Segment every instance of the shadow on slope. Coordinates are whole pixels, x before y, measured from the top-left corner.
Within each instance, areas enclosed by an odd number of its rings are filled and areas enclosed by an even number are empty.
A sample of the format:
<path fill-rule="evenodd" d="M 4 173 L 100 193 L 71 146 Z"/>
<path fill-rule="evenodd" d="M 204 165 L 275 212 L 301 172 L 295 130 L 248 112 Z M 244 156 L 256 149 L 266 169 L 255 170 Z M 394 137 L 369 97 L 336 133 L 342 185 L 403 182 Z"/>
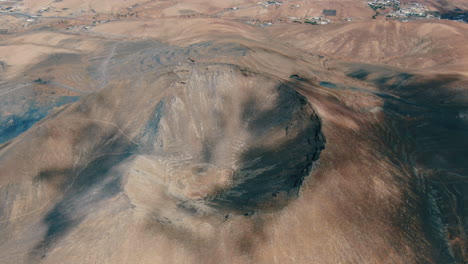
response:
<path fill-rule="evenodd" d="M 439 263 L 460 263 L 467 259 L 464 243 L 467 241 L 465 228 L 468 215 L 465 204 L 468 187 L 468 169 L 465 164 L 468 154 L 468 96 L 466 82 L 461 75 L 449 75 L 421 76 L 404 73 L 365 67 L 350 72 L 348 76 L 368 82 L 376 86 L 380 91 L 393 95 L 387 98 L 383 97 L 384 103 L 384 121 L 380 127 L 375 128 L 385 146 L 375 148 L 385 151 L 384 155 L 392 158 L 396 166 L 410 172 L 412 177 L 413 191 L 418 203 L 412 210 L 421 217 L 428 239 L 436 250 L 432 252 L 434 259 Z"/>

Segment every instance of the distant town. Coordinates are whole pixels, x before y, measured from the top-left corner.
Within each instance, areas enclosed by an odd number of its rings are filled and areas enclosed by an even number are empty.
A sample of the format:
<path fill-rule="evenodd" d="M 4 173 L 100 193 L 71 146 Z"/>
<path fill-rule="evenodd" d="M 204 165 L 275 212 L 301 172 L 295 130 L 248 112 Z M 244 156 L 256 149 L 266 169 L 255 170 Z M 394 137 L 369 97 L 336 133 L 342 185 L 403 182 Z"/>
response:
<path fill-rule="evenodd" d="M 460 22 L 467 22 L 468 15 L 461 12 L 463 10 L 458 10 L 458 13 L 455 9 L 454 15 L 446 14 L 441 15 L 439 12 L 431 11 L 427 6 L 422 3 L 418 2 L 412 2 L 404 4 L 397 0 L 372 0 L 367 2 L 368 6 L 372 8 L 375 12 L 374 19 L 378 16 L 384 16 L 388 18 L 393 18 L 402 19 L 403 21 L 407 21 L 404 19 L 447 19 L 454 20 Z"/>

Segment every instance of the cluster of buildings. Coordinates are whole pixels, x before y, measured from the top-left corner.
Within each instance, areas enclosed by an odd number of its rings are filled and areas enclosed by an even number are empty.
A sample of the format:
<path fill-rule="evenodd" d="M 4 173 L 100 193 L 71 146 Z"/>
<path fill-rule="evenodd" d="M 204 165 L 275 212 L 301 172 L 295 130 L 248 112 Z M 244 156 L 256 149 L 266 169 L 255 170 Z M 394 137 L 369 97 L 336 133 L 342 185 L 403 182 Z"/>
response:
<path fill-rule="evenodd" d="M 246 23 L 250 25 L 264 27 L 272 26 L 274 24 L 272 20 L 268 21 L 263 21 L 256 19 L 251 19 L 253 20 L 248 20 L 243 22 Z"/>
<path fill-rule="evenodd" d="M 407 4 L 402 4 L 397 0 L 370 0 L 367 4 L 377 13 L 374 17 L 378 15 L 385 15 L 386 17 L 403 18 L 425 18 L 438 19 L 439 17 L 429 10 L 424 4 L 416 2 L 412 2 Z"/>
<path fill-rule="evenodd" d="M 395 11 L 388 14 L 387 15 L 387 16 L 392 17 L 402 18 L 413 17 L 421 17 L 432 18 L 436 18 L 435 16 L 431 14 L 430 10 L 424 5 L 420 3 L 410 3 L 410 4 L 403 6 L 402 6 Z"/>
<path fill-rule="evenodd" d="M 400 6 L 400 2 L 397 0 L 372 0 L 367 2 L 368 6 L 370 6 L 373 10 L 384 9 L 392 9 L 397 10 Z"/>
<path fill-rule="evenodd" d="M 88 31 L 92 29 L 93 27 L 94 26 L 78 25 L 75 25 L 65 28 L 66 30 L 75 31 Z"/>
<path fill-rule="evenodd" d="M 297 23 L 303 23 L 315 25 L 325 25 L 331 23 L 331 20 L 325 17 L 319 16 L 315 16 L 313 17 L 305 17 L 304 19 L 300 18 L 293 17 L 289 17 L 290 21 Z"/>
<path fill-rule="evenodd" d="M 283 3 L 283 1 L 267 1 L 263 2 L 258 2 L 257 4 L 266 6 L 273 5 L 282 5 Z"/>
<path fill-rule="evenodd" d="M 246 23 L 252 25 L 264 27 L 271 26 L 273 25 L 275 21 L 278 22 L 291 22 L 301 24 L 323 25 L 330 24 L 331 20 L 325 17 L 320 16 L 310 17 L 297 17 L 289 16 L 287 19 L 281 18 L 274 21 L 272 20 L 267 21 L 263 21 L 256 19 L 251 20 L 247 21 L 243 21 Z"/>
<path fill-rule="evenodd" d="M 322 13 L 324 15 L 322 16 L 316 16 L 301 18 L 293 17 L 289 17 L 289 20 L 296 23 L 303 23 L 315 25 L 325 25 L 331 23 L 331 19 L 327 18 L 328 17 L 332 16 L 336 16 L 336 12 L 337 13 L 335 9 L 324 9 Z M 348 17 L 346 21 L 352 21 L 352 19 Z"/>
<path fill-rule="evenodd" d="M 257 2 L 257 5 L 260 5 L 264 7 L 275 6 L 280 6 L 284 4 L 288 4 L 289 5 L 293 8 L 298 8 L 301 6 L 298 4 L 294 4 L 290 3 L 287 1 L 281 1 L 277 0 L 279 1 L 269 1 Z"/>

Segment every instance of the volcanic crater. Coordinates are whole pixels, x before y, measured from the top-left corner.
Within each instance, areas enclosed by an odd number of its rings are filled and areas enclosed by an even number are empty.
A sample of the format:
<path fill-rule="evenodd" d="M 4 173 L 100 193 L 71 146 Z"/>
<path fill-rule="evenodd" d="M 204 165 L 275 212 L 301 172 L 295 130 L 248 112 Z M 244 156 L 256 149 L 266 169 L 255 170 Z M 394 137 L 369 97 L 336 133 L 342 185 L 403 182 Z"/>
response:
<path fill-rule="evenodd" d="M 135 183 L 142 177 L 147 179 L 141 183 L 149 181 L 161 185 L 160 190 L 175 198 L 177 205 L 196 212 L 208 209 L 217 211 L 250 214 L 258 210 L 276 210 L 286 205 L 289 200 L 297 195 L 303 180 L 309 173 L 325 144 L 325 139 L 321 131 L 321 123 L 320 119 L 307 99 L 293 89 L 291 83 L 275 79 L 265 74 L 257 73 L 233 65 L 221 64 L 198 64 L 197 66 L 183 65 L 167 71 L 162 78 L 171 78 L 172 82 L 152 109 L 138 139 L 140 147 L 133 161 L 133 174 L 127 178 L 133 188 L 126 189 L 133 204 L 151 203 L 151 199 L 138 197 L 141 190 L 147 188 L 147 184 Z"/>

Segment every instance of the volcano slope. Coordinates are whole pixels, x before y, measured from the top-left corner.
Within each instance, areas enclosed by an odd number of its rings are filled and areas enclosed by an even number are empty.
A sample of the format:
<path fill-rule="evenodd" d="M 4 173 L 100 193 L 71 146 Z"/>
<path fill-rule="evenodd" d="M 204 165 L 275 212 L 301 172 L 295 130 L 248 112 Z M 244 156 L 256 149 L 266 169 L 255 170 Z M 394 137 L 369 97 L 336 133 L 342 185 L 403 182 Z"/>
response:
<path fill-rule="evenodd" d="M 208 17 L 161 17 L 191 4 L 182 1 L 179 6 L 170 2 L 142 4 L 150 17 L 103 23 L 85 31 L 71 31 L 62 27 L 64 18 L 39 20 L 37 27 L 13 33 L 1 40 L 0 137 L 0 263 L 430 263 L 464 263 L 466 259 L 466 207 L 468 140 L 468 92 L 466 72 L 467 50 L 459 45 L 468 41 L 465 24 L 444 21 L 430 22 L 367 21 L 321 28 L 303 25 L 285 24 L 270 28 L 256 27 L 234 20 Z M 379 28 L 395 33 L 402 41 L 378 37 Z M 358 43 L 355 32 L 370 35 L 375 41 Z M 216 13 L 218 7 L 202 4 L 197 10 Z M 66 20 L 71 24 L 87 23 L 85 13 L 80 21 Z M 326 28 L 335 33 L 337 37 L 327 36 Z M 399 47 L 404 48 L 406 56 L 397 53 Z M 371 30 L 361 30 L 371 22 Z M 52 5 L 67 5 L 67 0 Z M 440 56 L 441 47 L 446 56 Z"/>

